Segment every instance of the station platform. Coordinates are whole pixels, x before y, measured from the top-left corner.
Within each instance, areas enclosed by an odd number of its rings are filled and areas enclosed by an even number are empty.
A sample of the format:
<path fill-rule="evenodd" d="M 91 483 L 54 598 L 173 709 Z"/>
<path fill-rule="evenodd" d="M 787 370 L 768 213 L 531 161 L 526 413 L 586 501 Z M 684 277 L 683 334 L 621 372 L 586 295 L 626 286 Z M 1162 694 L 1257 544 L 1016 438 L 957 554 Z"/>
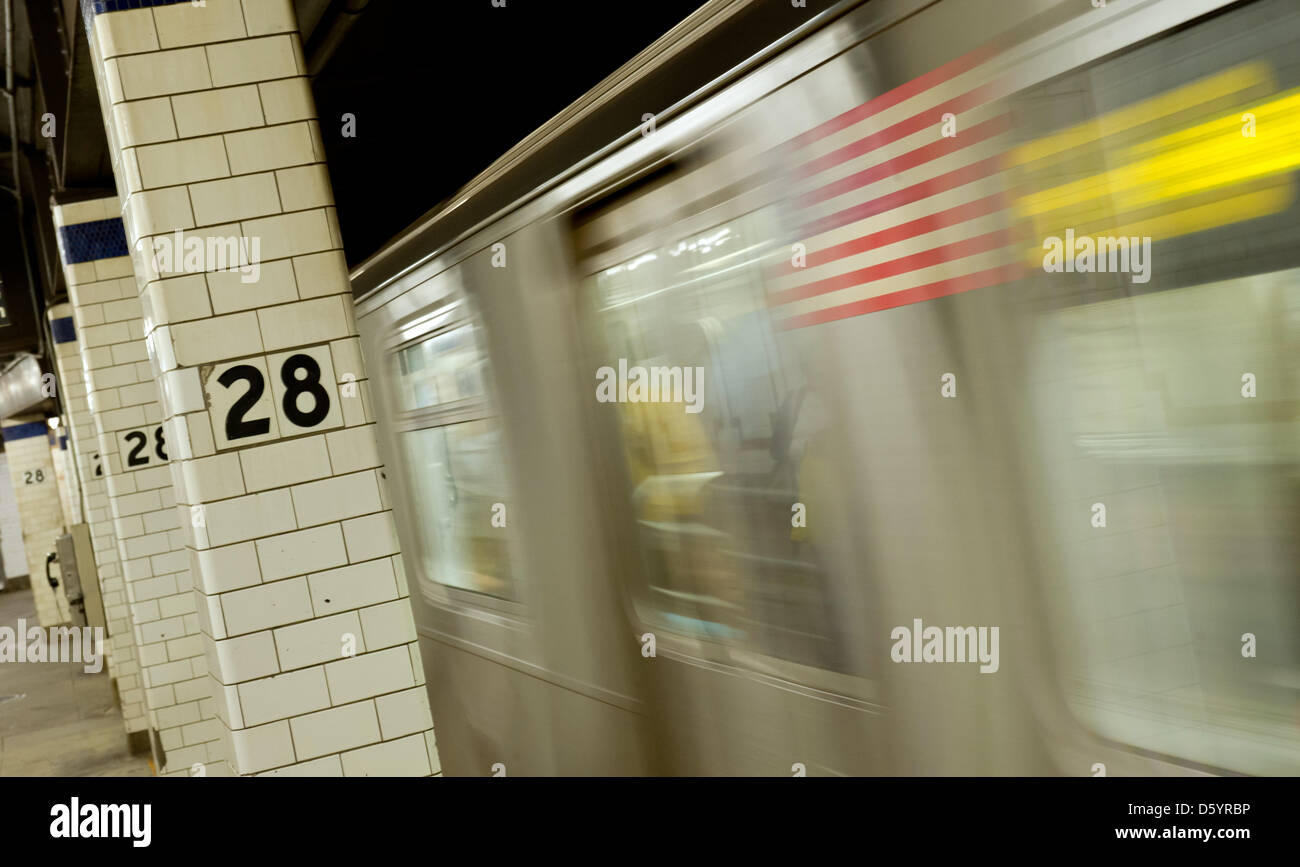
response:
<path fill-rule="evenodd" d="M 154 775 L 147 755 L 130 755 L 120 712 L 114 701 L 112 682 L 106 668 L 96 674 L 85 673 L 82 663 L 46 663 L 0 665 L 0 777 L 146 777 Z M 31 589 L 10 587 L 0 593 L 0 628 L 17 629 L 20 618 L 30 625 L 36 623 L 36 609 Z"/>

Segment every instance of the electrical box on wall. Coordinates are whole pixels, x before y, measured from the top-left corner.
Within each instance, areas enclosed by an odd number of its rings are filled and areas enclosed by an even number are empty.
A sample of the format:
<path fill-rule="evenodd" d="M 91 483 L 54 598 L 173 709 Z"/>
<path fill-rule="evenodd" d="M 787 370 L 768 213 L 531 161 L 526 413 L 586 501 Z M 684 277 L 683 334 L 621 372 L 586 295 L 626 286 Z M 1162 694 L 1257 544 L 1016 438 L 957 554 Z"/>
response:
<path fill-rule="evenodd" d="M 87 626 L 106 628 L 106 620 L 89 527 L 86 522 L 69 527 L 69 532 L 59 537 L 56 543 L 57 558 L 66 595 L 70 603 Z"/>

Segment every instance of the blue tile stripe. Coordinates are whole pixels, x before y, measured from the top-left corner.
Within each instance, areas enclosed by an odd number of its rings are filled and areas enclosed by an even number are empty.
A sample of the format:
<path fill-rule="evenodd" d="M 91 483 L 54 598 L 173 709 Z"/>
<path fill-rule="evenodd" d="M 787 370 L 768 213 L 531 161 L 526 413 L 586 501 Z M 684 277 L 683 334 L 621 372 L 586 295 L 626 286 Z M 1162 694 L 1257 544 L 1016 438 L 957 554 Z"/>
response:
<path fill-rule="evenodd" d="M 60 248 L 65 265 L 72 265 L 84 262 L 130 255 L 122 219 L 116 217 L 107 219 L 63 226 L 58 229 Z"/>
<path fill-rule="evenodd" d="M 4 442 L 10 442 L 40 436 L 48 437 L 49 429 L 47 422 L 39 421 L 4 427 L 2 431 Z"/>
<path fill-rule="evenodd" d="M 63 450 L 68 450 L 68 437 L 65 435 L 61 435 L 59 439 L 60 449 Z"/>
<path fill-rule="evenodd" d="M 83 16 L 88 23 L 93 16 L 104 13 L 171 5 L 191 2 L 191 0 L 81 0 Z"/>
<path fill-rule="evenodd" d="M 51 330 L 55 343 L 62 343 L 75 342 L 77 338 L 72 317 L 62 317 L 51 320 Z"/>

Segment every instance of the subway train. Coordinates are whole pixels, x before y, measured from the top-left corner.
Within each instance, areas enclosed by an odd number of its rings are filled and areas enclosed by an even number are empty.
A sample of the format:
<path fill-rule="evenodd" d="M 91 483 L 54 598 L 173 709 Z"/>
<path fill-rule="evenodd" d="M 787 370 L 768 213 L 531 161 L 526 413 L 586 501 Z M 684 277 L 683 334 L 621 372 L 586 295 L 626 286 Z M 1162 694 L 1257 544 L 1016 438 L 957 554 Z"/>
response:
<path fill-rule="evenodd" d="M 352 272 L 371 380 L 363 384 L 377 418 L 446 775 L 1263 775 L 1300 773 L 1300 343 L 1300 9 L 1290 0 L 870 0 L 806 9 L 776 2 L 710 2 Z M 666 105 L 662 81 L 693 57 L 743 48 L 747 57 Z M 758 14 L 783 23 L 777 35 L 750 25 Z"/>

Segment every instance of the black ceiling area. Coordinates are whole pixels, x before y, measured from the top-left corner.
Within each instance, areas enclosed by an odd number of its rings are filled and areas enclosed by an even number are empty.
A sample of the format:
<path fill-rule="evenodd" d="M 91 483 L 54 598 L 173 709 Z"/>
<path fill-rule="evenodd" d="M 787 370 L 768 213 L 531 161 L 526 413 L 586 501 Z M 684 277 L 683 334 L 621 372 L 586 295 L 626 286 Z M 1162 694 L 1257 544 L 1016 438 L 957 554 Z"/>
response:
<path fill-rule="evenodd" d="M 507 0 L 505 7 L 493 7 L 491 0 L 442 0 L 438 3 L 403 0 L 355 0 L 341 5 L 365 11 L 351 18 L 352 28 L 314 77 L 314 89 L 348 262 L 354 266 L 447 198 L 531 132 L 556 115 L 700 7 L 702 0 L 655 0 L 651 2 L 608 2 L 604 0 Z M 356 116 L 356 137 L 343 137 L 343 114 Z M 307 44 L 307 54 L 326 39 L 320 30 Z M 628 116 L 627 130 L 640 124 L 640 110 Z M 649 105 L 641 111 L 658 111 L 663 105 Z"/>

